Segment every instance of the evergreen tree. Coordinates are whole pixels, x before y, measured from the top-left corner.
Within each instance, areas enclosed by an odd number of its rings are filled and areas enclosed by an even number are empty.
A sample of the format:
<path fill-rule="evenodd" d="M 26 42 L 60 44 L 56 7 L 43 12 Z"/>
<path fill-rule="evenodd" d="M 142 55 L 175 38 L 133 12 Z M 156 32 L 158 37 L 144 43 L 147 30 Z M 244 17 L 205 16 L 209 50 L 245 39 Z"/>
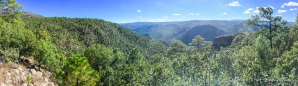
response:
<path fill-rule="evenodd" d="M 297 76 L 298 72 L 297 68 L 298 70 L 297 64 L 298 66 L 298 42 L 295 42 L 290 51 L 284 53 L 281 57 L 277 59 L 277 65 L 276 70 L 278 79 L 283 79 L 285 77 L 286 80 L 288 80 L 290 81 L 280 82 L 288 85 L 296 85 L 298 84 L 297 80 L 298 78 Z M 295 80 L 294 81 L 294 82 L 291 81 Z"/>
<path fill-rule="evenodd" d="M 64 78 L 63 79 L 62 85 L 75 86 L 95 86 L 97 81 L 98 79 L 99 81 L 99 76 L 97 72 L 96 71 L 92 69 L 87 60 L 86 57 L 85 57 L 81 55 L 71 55 L 71 56 L 68 60 L 67 64 L 63 67 L 63 73 L 62 71 L 60 75 Z"/>
<path fill-rule="evenodd" d="M 263 28 L 266 27 L 264 28 L 269 28 L 269 34 L 270 46 L 271 50 L 273 46 L 272 41 L 272 32 L 276 30 L 279 27 L 283 26 L 288 22 L 284 20 L 281 20 L 283 19 L 279 16 L 275 16 L 277 17 L 272 16 L 273 12 L 273 8 L 269 7 L 265 8 L 264 7 L 260 7 L 258 8 L 259 12 L 259 15 L 253 15 L 251 18 L 251 19 L 246 20 L 245 25 L 249 25 L 256 26 Z"/>

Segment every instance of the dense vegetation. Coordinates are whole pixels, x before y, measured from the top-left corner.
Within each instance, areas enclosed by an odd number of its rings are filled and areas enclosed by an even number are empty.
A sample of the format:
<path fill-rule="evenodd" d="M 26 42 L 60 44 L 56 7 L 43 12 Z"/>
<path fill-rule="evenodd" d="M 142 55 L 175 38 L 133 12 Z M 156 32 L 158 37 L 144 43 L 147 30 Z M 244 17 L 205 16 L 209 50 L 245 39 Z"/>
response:
<path fill-rule="evenodd" d="M 123 85 L 152 85 L 154 86 L 167 85 L 171 86 L 176 85 L 267 85 L 298 85 L 297 68 L 298 61 L 297 57 L 298 53 L 298 15 L 295 26 L 286 27 L 283 23 L 281 17 L 275 17 L 271 16 L 272 9 L 259 7 L 260 15 L 256 15 L 247 20 L 247 25 L 256 25 L 258 20 L 265 17 L 276 21 L 270 28 L 261 26 L 261 29 L 249 35 L 237 35 L 233 41 L 232 45 L 216 51 L 212 48 L 212 42 L 206 41 L 200 35 L 193 38 L 189 46 L 178 40 L 173 40 L 168 48 L 156 41 L 137 34 L 132 31 L 117 24 L 98 19 L 78 18 L 53 17 L 49 18 L 30 16 L 21 16 L 22 7 L 17 4 L 14 0 L 1 0 L 0 35 L 0 50 L 3 51 L 5 61 L 20 62 L 20 56 L 25 56 L 29 58 L 33 58 L 39 67 L 44 67 L 52 72 L 53 80 L 60 85 L 76 85 L 85 86 L 96 85 L 100 86 L 105 85 L 110 85 L 114 86 Z M 268 23 L 260 22 L 263 25 Z"/>
<path fill-rule="evenodd" d="M 148 38 L 135 33 L 134 32 L 119 25 L 118 24 L 109 22 L 99 19 L 78 18 L 52 17 L 47 18 L 30 16 L 25 16 L 22 18 L 25 23 L 25 28 L 29 29 L 34 32 L 38 31 L 43 30 L 47 31 L 53 39 L 52 40 L 54 44 L 66 54 L 70 52 L 80 53 L 82 54 L 85 49 L 90 46 L 93 46 L 98 44 L 102 44 L 109 47 L 114 48 L 120 48 L 124 53 L 128 54 L 131 49 L 135 48 L 139 48 L 145 56 L 149 56 L 149 55 L 154 53 L 163 51 L 167 47 L 156 41 L 152 40 Z"/>

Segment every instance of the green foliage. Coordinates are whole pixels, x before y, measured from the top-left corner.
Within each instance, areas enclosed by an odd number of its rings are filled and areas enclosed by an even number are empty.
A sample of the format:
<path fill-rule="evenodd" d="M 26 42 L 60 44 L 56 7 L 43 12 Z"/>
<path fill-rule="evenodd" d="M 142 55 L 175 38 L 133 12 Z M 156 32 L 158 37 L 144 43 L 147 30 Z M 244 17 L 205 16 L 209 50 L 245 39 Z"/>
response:
<path fill-rule="evenodd" d="M 35 53 L 34 58 L 38 63 L 39 65 L 44 64 L 46 65 L 51 64 L 47 61 L 51 61 L 49 60 L 55 58 L 55 46 L 48 41 L 42 40 L 41 39 L 38 43 L 36 55 Z"/>
<path fill-rule="evenodd" d="M 288 22 L 284 20 L 281 20 L 283 19 L 279 16 L 275 16 L 277 17 L 272 16 L 273 12 L 273 8 L 269 7 L 263 8 L 265 7 L 261 7 L 257 9 L 261 12 L 259 12 L 259 15 L 254 15 L 249 19 L 246 20 L 245 25 L 248 26 L 257 26 L 263 28 L 269 28 L 269 34 L 267 34 L 268 37 L 270 41 L 270 45 L 271 49 L 273 48 L 272 39 L 273 35 L 272 32 L 276 30 L 280 27 L 286 26 L 284 25 Z"/>
<path fill-rule="evenodd" d="M 110 48 L 100 44 L 99 44 L 95 46 L 90 46 L 85 52 L 84 54 L 87 58 L 92 68 L 98 71 L 101 78 L 98 83 L 98 85 L 121 85 L 125 83 L 125 81 L 120 77 L 124 77 L 122 73 L 126 73 L 121 71 L 129 71 L 127 70 L 122 69 L 123 66 L 125 66 L 126 60 L 125 56 L 118 48 L 114 49 Z M 115 83 L 116 82 L 118 83 Z"/>
<path fill-rule="evenodd" d="M 128 59 L 126 63 L 129 64 L 138 64 L 142 63 L 143 60 L 145 60 L 143 55 L 141 53 L 139 49 L 137 48 L 135 48 L 131 50 L 129 54 Z"/>
<path fill-rule="evenodd" d="M 1 15 L 0 22 L 1 26 L 0 27 L 0 36 L 1 34 L 0 41 L 1 47 L 3 50 L 7 50 L 10 48 L 15 48 L 19 55 L 23 55 L 23 51 L 25 47 L 26 49 L 26 44 L 23 42 L 26 42 L 27 35 L 29 34 L 26 34 L 31 32 L 25 29 L 24 30 L 24 26 L 23 22 L 20 17 L 20 11 L 22 10 L 22 6 L 18 5 L 18 3 L 14 0 L 1 0 L 0 5 L 1 12 L 0 17 Z M 18 62 L 19 58 L 18 59 L 14 59 L 15 62 Z M 5 55 L 8 56 L 10 55 Z"/>
<path fill-rule="evenodd" d="M 191 43 L 188 45 L 196 47 L 198 50 L 198 51 L 211 50 L 212 48 L 212 42 L 208 41 L 204 41 L 204 38 L 203 38 L 199 35 L 193 38 Z"/>
<path fill-rule="evenodd" d="M 298 78 L 296 75 L 298 74 L 298 71 L 296 70 L 298 67 L 297 68 L 298 62 L 298 42 L 295 42 L 290 51 L 284 53 L 281 57 L 282 58 L 278 58 L 277 61 L 276 67 L 277 71 L 278 71 L 277 76 L 281 78 L 282 77 L 287 77 L 289 79 L 295 80 L 295 83 L 298 84 L 297 80 Z"/>
<path fill-rule="evenodd" d="M 61 75 L 63 78 L 63 80 L 62 85 L 75 86 L 94 86 L 99 78 L 99 76 L 97 72 L 91 68 L 91 67 L 88 63 L 87 59 L 81 55 L 72 55 L 70 56 L 72 57 L 68 58 L 68 62 L 66 64 L 63 68 L 63 73 L 62 71 Z"/>
<path fill-rule="evenodd" d="M 4 61 L 18 62 L 19 55 L 17 49 L 15 48 L 10 48 L 6 50 L 5 50 L 3 54 L 4 54 Z"/>
<path fill-rule="evenodd" d="M 33 84 L 34 82 L 33 78 L 29 76 L 27 76 L 26 79 L 27 82 Z"/>
<path fill-rule="evenodd" d="M 2 27 L 1 25 L 0 33 L 1 37 L 0 40 L 1 40 L 0 42 L 2 46 L 3 49 L 7 49 L 9 47 L 14 47 L 16 48 L 21 46 L 22 41 L 26 40 L 25 39 L 24 34 L 22 34 L 24 30 L 22 27 L 16 27 L 15 28 L 14 23 L 10 23 L 7 21 L 6 21 L 2 18 L 0 18 L 0 22 L 2 26 L 3 25 Z"/>
<path fill-rule="evenodd" d="M 100 44 L 96 46 L 92 46 L 90 47 L 86 50 L 84 55 L 87 57 L 90 64 L 93 68 L 99 71 L 100 69 L 104 69 L 105 67 L 110 66 L 112 62 L 113 62 L 115 58 L 114 59 L 113 49 L 107 47 L 103 45 L 100 45 Z"/>
<path fill-rule="evenodd" d="M 43 28 L 49 33 L 52 38 L 52 42 L 67 55 L 70 52 L 79 53 L 83 54 L 84 51 L 87 47 L 99 44 L 102 44 L 108 47 L 114 48 L 118 48 L 128 56 L 130 50 L 136 47 L 140 48 L 140 50 L 145 57 L 149 57 L 151 55 L 158 52 L 162 52 L 166 48 L 163 44 L 159 42 L 140 35 L 115 23 L 108 22 L 101 19 L 79 18 L 67 18 L 63 17 L 61 18 L 57 17 L 43 18 L 45 17 L 24 16 L 23 19 L 25 22 L 25 27 L 35 32 L 37 28 Z"/>
<path fill-rule="evenodd" d="M 241 45 L 241 41 L 242 41 L 244 37 L 245 39 L 245 36 L 241 34 L 237 34 L 239 35 L 236 35 L 232 42 L 231 46 L 234 46 Z"/>

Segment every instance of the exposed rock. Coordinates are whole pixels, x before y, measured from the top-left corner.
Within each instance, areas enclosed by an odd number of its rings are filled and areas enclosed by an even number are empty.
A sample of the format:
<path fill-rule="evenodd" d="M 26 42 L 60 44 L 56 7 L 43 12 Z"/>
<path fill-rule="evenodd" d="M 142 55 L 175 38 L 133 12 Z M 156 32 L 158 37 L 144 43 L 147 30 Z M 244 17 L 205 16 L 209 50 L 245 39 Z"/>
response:
<path fill-rule="evenodd" d="M 27 83 L 23 83 L 22 86 L 28 86 L 28 84 Z"/>
<path fill-rule="evenodd" d="M 38 77 L 42 77 L 42 72 L 36 72 L 36 76 Z"/>
<path fill-rule="evenodd" d="M 231 45 L 233 41 L 233 40 L 236 36 L 242 34 L 240 35 L 245 35 L 246 36 L 250 34 L 252 32 L 242 32 L 244 33 L 232 34 L 226 35 L 215 37 L 213 44 L 214 48 L 217 50 L 219 50 L 221 46 L 222 47 L 226 47 Z"/>
<path fill-rule="evenodd" d="M 13 69 L 14 73 L 19 74 L 21 72 L 17 69 Z M 19 66 L 19 68 L 20 68 L 20 67 Z"/>
<path fill-rule="evenodd" d="M 0 85 L 1 86 L 7 86 L 5 84 L 1 82 Z"/>
<path fill-rule="evenodd" d="M 30 73 L 33 75 L 36 75 L 36 73 L 35 69 L 30 69 Z"/>
<path fill-rule="evenodd" d="M 218 49 L 219 51 L 220 47 L 225 47 L 231 45 L 232 42 L 236 35 L 237 34 L 229 34 L 231 35 L 227 35 L 215 37 L 213 44 L 213 45 L 217 51 Z"/>
<path fill-rule="evenodd" d="M 54 86 L 56 85 L 52 82 L 51 82 L 47 85 L 50 86 Z"/>
<path fill-rule="evenodd" d="M 49 78 L 51 74 L 50 72 L 46 71 L 37 71 L 34 69 L 28 69 L 21 65 L 20 65 L 13 63 L 9 63 L 5 65 L 0 65 L 0 77 L 1 75 L 0 82 L 0 86 L 57 86 L 54 82 L 50 81 Z M 17 65 L 17 68 L 13 68 L 15 67 L 10 65 Z"/>

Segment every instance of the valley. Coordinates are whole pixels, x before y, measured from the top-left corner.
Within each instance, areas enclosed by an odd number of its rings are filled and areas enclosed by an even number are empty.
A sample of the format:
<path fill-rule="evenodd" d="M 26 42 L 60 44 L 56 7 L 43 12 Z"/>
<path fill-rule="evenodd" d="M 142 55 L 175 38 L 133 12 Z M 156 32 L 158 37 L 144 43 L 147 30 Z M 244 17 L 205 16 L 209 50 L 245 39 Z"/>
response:
<path fill-rule="evenodd" d="M 77 0 L 73 1 L 57 1 L 53 0 L 49 1 L 38 1 L 34 2 L 18 0 L 0 0 L 0 86 L 26 85 L 55 86 L 232 86 L 236 85 L 251 86 L 265 86 L 269 85 L 294 86 L 298 85 L 298 19 L 298 15 L 293 17 L 297 9 L 289 7 L 298 2 L 275 1 L 281 3 L 277 4 L 268 3 L 275 6 L 260 6 L 253 8 L 247 3 L 253 3 L 252 0 L 246 2 L 242 1 L 222 1 L 219 6 L 212 1 L 190 0 L 177 1 L 173 0 L 170 5 L 162 2 L 168 2 L 166 1 L 153 2 L 156 0 L 128 1 L 117 1 L 117 3 L 110 0 L 90 1 L 86 2 Z M 209 20 L 192 20 L 195 19 L 205 19 L 200 16 L 213 17 Z M 230 17 L 236 17 L 244 20 L 226 20 Z M 132 21 L 136 23 L 119 23 L 119 21 L 126 22 Z M 195 13 L 191 11 L 201 11 L 201 13 Z M 184 8 L 185 4 L 191 5 Z M 220 10 L 225 12 L 219 12 L 214 10 Z M 137 1 L 142 3 L 135 4 Z M 133 13 L 132 8 L 136 9 Z M 172 9 L 176 7 L 182 7 L 180 8 Z"/>
<path fill-rule="evenodd" d="M 207 41 L 214 41 L 214 38 L 218 36 L 226 35 L 231 34 L 236 34 L 246 32 L 252 32 L 256 31 L 260 29 L 259 27 L 253 27 L 245 26 L 245 20 L 193 20 L 189 21 L 184 21 L 164 22 L 146 22 L 126 23 L 120 23 L 120 26 L 121 25 L 132 30 L 137 33 L 142 35 L 148 37 L 158 40 L 164 41 L 170 44 L 172 40 L 180 40 L 184 43 L 188 45 L 191 41 L 191 39 L 198 35 L 200 35 Z M 288 21 L 287 26 L 291 26 L 295 24 L 295 22 L 289 22 Z"/>

